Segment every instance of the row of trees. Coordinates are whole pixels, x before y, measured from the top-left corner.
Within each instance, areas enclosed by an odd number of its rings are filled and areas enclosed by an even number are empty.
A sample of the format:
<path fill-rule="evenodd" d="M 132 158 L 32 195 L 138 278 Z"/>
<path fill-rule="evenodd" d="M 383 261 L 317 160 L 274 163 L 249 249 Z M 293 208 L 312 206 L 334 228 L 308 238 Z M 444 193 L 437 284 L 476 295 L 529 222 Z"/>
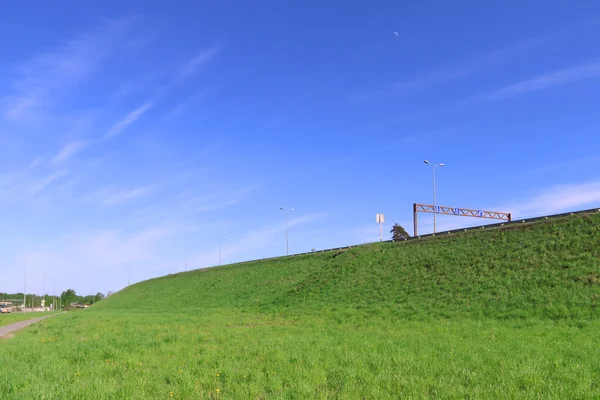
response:
<path fill-rule="evenodd" d="M 63 305 L 67 305 L 73 303 L 92 304 L 97 302 L 105 298 L 105 297 L 102 293 L 98 293 L 95 295 L 80 296 L 76 294 L 75 290 L 69 289 L 61 293 L 61 298 Z"/>
<path fill-rule="evenodd" d="M 79 296 L 73 289 L 69 289 L 60 294 L 62 295 L 54 297 L 47 294 L 43 296 L 32 294 L 27 294 L 27 307 L 40 307 L 43 299 L 45 302 L 45 306 L 49 307 L 54 301 L 58 304 L 58 297 L 59 297 L 63 307 L 72 303 L 92 304 L 101 300 L 105 297 L 101 292 L 94 295 Z M 23 297 L 23 293 L 4 293 L 0 292 L 0 301 L 5 301 L 22 302 Z"/>

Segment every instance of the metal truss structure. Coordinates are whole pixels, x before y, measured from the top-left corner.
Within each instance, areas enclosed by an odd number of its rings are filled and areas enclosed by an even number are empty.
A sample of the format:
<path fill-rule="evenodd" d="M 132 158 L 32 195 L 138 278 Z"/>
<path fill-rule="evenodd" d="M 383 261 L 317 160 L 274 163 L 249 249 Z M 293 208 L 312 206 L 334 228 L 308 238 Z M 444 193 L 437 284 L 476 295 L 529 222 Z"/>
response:
<path fill-rule="evenodd" d="M 493 211 L 469 209 L 432 205 L 413 203 L 414 225 L 414 236 L 418 236 L 418 220 L 417 216 L 419 212 L 426 213 L 442 214 L 449 215 L 469 217 L 493 219 L 511 221 L 512 219 L 511 213 Z"/>

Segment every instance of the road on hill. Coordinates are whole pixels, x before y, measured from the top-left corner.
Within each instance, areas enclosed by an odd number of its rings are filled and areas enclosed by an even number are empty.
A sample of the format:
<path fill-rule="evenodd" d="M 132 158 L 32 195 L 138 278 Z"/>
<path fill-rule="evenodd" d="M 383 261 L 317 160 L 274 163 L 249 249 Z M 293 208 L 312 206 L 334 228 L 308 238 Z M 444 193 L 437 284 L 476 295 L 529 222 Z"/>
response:
<path fill-rule="evenodd" d="M 14 332 L 41 321 L 48 318 L 61 314 L 52 314 L 54 315 L 49 315 L 41 317 L 23 321 L 17 322 L 10 325 L 0 327 L 0 339 L 10 337 L 8 336 Z"/>

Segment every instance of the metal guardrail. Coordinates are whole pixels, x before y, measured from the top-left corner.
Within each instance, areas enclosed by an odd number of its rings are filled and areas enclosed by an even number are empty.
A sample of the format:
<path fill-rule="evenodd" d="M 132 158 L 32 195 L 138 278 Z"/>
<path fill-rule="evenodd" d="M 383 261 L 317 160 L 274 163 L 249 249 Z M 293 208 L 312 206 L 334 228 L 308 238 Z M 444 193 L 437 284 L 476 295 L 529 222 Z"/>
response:
<path fill-rule="evenodd" d="M 600 208 L 595 208 L 583 210 L 563 213 L 523 219 L 519 219 L 508 222 L 475 226 L 466 228 L 457 229 L 422 235 L 414 237 L 410 237 L 403 241 L 399 241 L 399 243 L 422 239 L 448 235 L 452 234 L 484 229 L 490 229 L 508 226 L 512 226 L 535 222 L 581 214 L 585 214 L 600 213 Z M 271 261 L 279 259 L 291 258 L 299 256 L 336 251 L 347 250 L 352 248 L 380 242 L 372 242 L 370 243 L 360 244 L 313 251 L 293 254 L 288 256 L 279 256 L 253 260 L 243 261 L 234 264 L 244 264 L 258 262 Z M 385 240 L 382 242 L 393 242 L 393 240 Z"/>
<path fill-rule="evenodd" d="M 420 235 L 415 237 L 410 237 L 405 240 L 396 243 L 403 243 L 411 241 L 431 238 L 441 236 L 445 236 L 456 233 L 461 233 L 476 230 L 497 228 L 501 227 L 518 225 L 551 219 L 583 214 L 587 214 L 600 213 L 600 208 L 594 208 L 583 210 L 563 213 L 530 218 L 514 220 L 510 222 L 483 225 L 465 228 L 444 231 L 433 234 Z M 221 266 L 226 266 L 239 265 L 290 258 L 307 255 L 321 253 L 337 251 L 342 251 L 361 246 L 384 242 L 386 243 L 393 242 L 393 240 L 385 240 L 381 242 L 373 242 L 355 245 L 346 246 L 300 253 L 293 254 L 286 256 L 278 256 L 238 262 Z M 216 267 L 206 267 L 188 271 L 173 273 L 166 276 L 175 276 L 191 272 L 211 269 Z M 157 279 L 163 277 L 156 277 L 151 279 Z"/>
<path fill-rule="evenodd" d="M 529 223 L 570 216 L 581 214 L 592 214 L 600 211 L 600 208 L 592 208 L 594 209 L 589 209 L 571 212 L 562 213 L 530 218 L 513 220 L 509 222 L 490 224 L 464 228 L 440 232 L 433 234 L 433 233 L 410 238 L 407 240 L 412 240 L 430 237 L 446 235 L 454 233 L 466 232 L 472 230 L 486 229 L 518 225 L 525 223 Z"/>

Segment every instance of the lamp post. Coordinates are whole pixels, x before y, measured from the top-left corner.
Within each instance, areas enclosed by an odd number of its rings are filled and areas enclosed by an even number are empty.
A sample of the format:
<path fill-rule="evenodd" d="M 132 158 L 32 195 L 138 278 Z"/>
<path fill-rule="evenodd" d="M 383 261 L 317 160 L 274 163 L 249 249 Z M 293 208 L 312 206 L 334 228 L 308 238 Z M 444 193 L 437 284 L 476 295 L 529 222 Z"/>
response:
<path fill-rule="evenodd" d="M 185 257 L 185 271 L 187 271 L 187 252 L 188 248 L 192 247 L 189 245 L 183 245 L 180 247 L 184 249 Z"/>
<path fill-rule="evenodd" d="M 23 261 L 24 265 L 24 293 L 23 308 L 23 312 L 25 312 L 26 304 L 26 288 L 27 268 L 27 262 L 25 258 L 15 258 L 15 261 Z"/>
<path fill-rule="evenodd" d="M 38 269 L 38 272 L 42 272 L 43 276 L 43 282 L 42 299 L 44 302 L 44 307 L 42 307 L 42 311 L 44 311 L 45 305 L 45 294 L 46 296 L 45 289 L 45 284 L 46 278 L 45 269 Z M 41 307 L 41 302 L 40 305 Z"/>
<path fill-rule="evenodd" d="M 437 164 L 431 164 L 428 160 L 424 160 L 424 163 L 429 165 L 432 167 L 433 175 L 433 195 L 434 217 L 434 227 L 433 232 L 435 235 L 436 231 L 436 216 L 437 212 L 436 203 L 436 167 L 443 167 L 444 165 L 443 163 Z"/>
<path fill-rule="evenodd" d="M 286 255 L 289 255 L 289 216 L 286 212 Z M 288 211 L 290 212 L 294 212 L 295 210 L 296 209 L 292 208 Z M 286 210 L 282 207 L 280 207 L 280 210 L 285 212 Z"/>
<path fill-rule="evenodd" d="M 55 311 L 56 307 L 55 294 L 55 280 L 50 278 L 48 279 L 52 284 L 52 304 L 52 311 Z"/>
<path fill-rule="evenodd" d="M 221 266 L 221 239 L 217 231 L 214 231 L 214 234 L 218 236 L 219 236 L 219 261 L 218 265 Z M 226 230 L 224 233 L 223 231 L 223 235 L 227 234 Z"/>

